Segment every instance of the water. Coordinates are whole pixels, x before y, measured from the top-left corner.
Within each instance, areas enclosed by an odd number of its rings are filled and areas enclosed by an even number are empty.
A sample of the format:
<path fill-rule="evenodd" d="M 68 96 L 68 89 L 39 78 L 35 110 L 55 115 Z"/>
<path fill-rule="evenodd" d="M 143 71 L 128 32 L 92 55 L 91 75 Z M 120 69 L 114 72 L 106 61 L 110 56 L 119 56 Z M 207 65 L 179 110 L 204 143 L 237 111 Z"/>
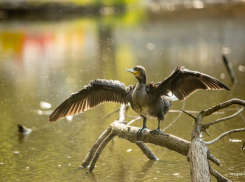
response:
<path fill-rule="evenodd" d="M 167 149 L 149 144 L 149 146 L 160 160 L 156 162 L 148 160 L 136 145 L 122 139 L 116 138 L 107 145 L 100 157 L 93 172 L 89 174 L 85 173 L 87 169 L 80 169 L 79 167 L 93 143 L 118 115 L 115 114 L 108 119 L 103 119 L 107 114 L 120 107 L 116 104 L 105 104 L 81 114 L 75 116 L 72 120 L 62 119 L 55 123 L 48 123 L 48 115 L 65 99 L 73 92 L 78 91 L 91 80 L 96 78 L 117 79 L 128 85 L 137 83 L 135 79 L 131 74 L 126 73 L 125 69 L 138 64 L 145 66 L 147 70 L 148 81 L 158 82 L 164 79 L 177 66 L 183 65 L 188 68 L 209 74 L 219 79 L 232 89 L 232 92 L 220 91 L 198 91 L 186 100 L 185 110 L 200 111 L 232 98 L 245 99 L 244 67 L 245 31 L 244 13 L 228 12 L 222 16 L 218 12 L 211 14 L 203 9 L 201 17 L 197 11 L 191 12 L 195 15 L 177 13 L 151 16 L 141 13 L 115 17 L 100 17 L 82 18 L 54 21 L 44 21 L 12 20 L 0 22 L 0 119 L 1 123 L 0 134 L 0 181 L 157 181 L 190 181 L 189 164 L 185 157 Z M 211 152 L 221 161 L 223 167 L 212 166 L 226 177 L 234 181 L 245 181 L 244 152 L 239 149 L 245 138 L 245 133 L 237 133 L 224 138 L 210 147 Z M 179 120 L 165 132 L 190 140 L 193 122 L 191 118 L 183 114 Z M 239 116 L 229 121 L 224 122 L 209 129 L 210 137 L 203 135 L 206 141 L 211 140 L 227 130 L 244 127 L 244 120 Z M 231 62 L 239 83 L 233 86 L 221 58 L 221 51 L 226 54 Z M 27 138 L 20 140 L 16 124 L 22 124 L 34 130 Z M 226 110 L 224 114 L 209 116 L 204 122 L 212 121 L 236 112 Z M 169 113 L 166 119 L 162 124 L 162 129 L 174 120 L 178 113 Z M 147 126 L 151 129 L 155 129 L 157 125 L 157 120 L 148 120 Z M 173 104 L 171 109 L 176 110 L 180 109 L 183 103 L 178 101 Z M 132 125 L 142 127 L 142 119 Z M 44 102 L 51 104 L 51 108 L 45 108 Z M 229 142 L 229 139 L 243 140 L 236 142 Z M 138 115 L 130 109 L 129 115 Z"/>

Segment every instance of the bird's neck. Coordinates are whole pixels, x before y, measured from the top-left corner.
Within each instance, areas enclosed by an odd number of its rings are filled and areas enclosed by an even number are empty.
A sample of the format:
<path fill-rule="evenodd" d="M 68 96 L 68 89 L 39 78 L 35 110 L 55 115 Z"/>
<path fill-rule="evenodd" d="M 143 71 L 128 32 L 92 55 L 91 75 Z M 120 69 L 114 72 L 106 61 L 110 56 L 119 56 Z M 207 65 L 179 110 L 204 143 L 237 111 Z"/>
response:
<path fill-rule="evenodd" d="M 138 84 L 142 85 L 146 85 L 146 75 L 141 76 L 143 77 L 137 78 L 138 80 Z"/>
<path fill-rule="evenodd" d="M 140 79 L 136 78 L 138 79 L 138 82 L 136 86 L 136 90 L 142 92 L 142 93 L 145 92 L 146 82 L 146 80 L 145 75 L 143 79 L 142 78 Z"/>

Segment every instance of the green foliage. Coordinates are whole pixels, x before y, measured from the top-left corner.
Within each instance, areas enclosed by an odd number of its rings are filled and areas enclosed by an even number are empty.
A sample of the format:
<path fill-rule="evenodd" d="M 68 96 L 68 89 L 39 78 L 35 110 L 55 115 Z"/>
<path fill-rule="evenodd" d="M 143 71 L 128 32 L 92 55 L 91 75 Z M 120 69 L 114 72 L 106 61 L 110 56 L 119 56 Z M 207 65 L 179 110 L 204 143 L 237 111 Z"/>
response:
<path fill-rule="evenodd" d="M 38 4 L 56 3 L 68 4 L 72 3 L 76 5 L 89 6 L 124 6 L 129 4 L 141 2 L 138 0 L 69 0 L 62 0 L 64 1 L 56 0 L 35 0 L 37 1 L 29 0 L 22 0 L 23 3 Z M 14 3 L 17 1 L 11 0 L 1 0 L 0 4 L 3 3 Z"/>

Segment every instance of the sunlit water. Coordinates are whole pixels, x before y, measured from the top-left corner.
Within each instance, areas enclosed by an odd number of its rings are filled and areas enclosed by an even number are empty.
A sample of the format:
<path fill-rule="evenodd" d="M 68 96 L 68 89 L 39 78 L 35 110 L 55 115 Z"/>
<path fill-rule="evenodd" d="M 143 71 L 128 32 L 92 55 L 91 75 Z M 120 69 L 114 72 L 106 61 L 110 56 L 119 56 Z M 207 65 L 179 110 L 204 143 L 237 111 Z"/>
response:
<path fill-rule="evenodd" d="M 245 99 L 244 91 L 245 87 L 244 77 L 245 55 L 245 28 L 244 15 L 230 14 L 226 16 L 205 15 L 198 18 L 198 10 L 194 16 L 185 16 L 177 14 L 169 20 L 170 16 L 155 19 L 141 14 L 131 15 L 131 20 L 126 17 L 102 17 L 42 22 L 15 20 L 0 22 L 0 119 L 1 123 L 0 132 L 0 181 L 190 181 L 189 166 L 186 157 L 164 148 L 148 144 L 160 160 L 155 162 L 148 160 L 136 145 L 125 140 L 116 138 L 108 144 L 100 156 L 93 173 L 86 174 L 86 170 L 79 167 L 93 143 L 118 115 L 115 114 L 108 119 L 102 119 L 120 106 L 116 104 L 106 104 L 76 116 L 72 120 L 62 119 L 55 123 L 48 123 L 48 115 L 65 99 L 73 92 L 78 91 L 91 80 L 96 78 L 117 79 L 123 82 L 127 85 L 136 83 L 135 77 L 123 71 L 137 64 L 145 66 L 147 70 L 148 81 L 158 82 L 164 79 L 177 66 L 183 65 L 190 69 L 206 73 L 219 79 L 232 89 L 232 92 L 220 91 L 199 91 L 188 98 L 184 110 L 200 111 L 232 98 Z M 211 152 L 222 162 L 222 167 L 211 165 L 226 177 L 234 181 L 245 181 L 244 152 L 240 148 L 245 137 L 245 133 L 237 133 L 224 138 L 216 144 L 210 146 Z M 165 132 L 190 140 L 194 120 L 183 114 L 180 119 Z M 244 120 L 239 116 L 229 121 L 224 122 L 209 129 L 210 137 L 203 135 L 206 141 L 211 140 L 227 130 L 244 127 Z M 221 58 L 221 52 L 226 53 L 232 65 L 239 82 L 233 86 L 229 76 Z M 22 124 L 34 130 L 28 137 L 21 140 L 17 128 L 17 124 Z M 236 112 L 233 110 L 206 118 L 204 122 L 212 121 Z M 162 125 L 162 129 L 174 120 L 178 113 L 169 113 Z M 157 120 L 148 120 L 147 126 L 151 129 L 155 129 L 157 125 Z M 173 104 L 172 109 L 177 110 L 181 108 L 183 103 L 178 101 Z M 133 124 L 139 127 L 143 124 L 141 119 Z M 138 115 L 130 109 L 129 115 Z M 229 139 L 237 139 L 239 142 L 230 142 Z M 51 109 L 47 103 L 46 106 L 44 102 L 51 104 Z M 238 109 L 234 105 L 231 109 Z"/>

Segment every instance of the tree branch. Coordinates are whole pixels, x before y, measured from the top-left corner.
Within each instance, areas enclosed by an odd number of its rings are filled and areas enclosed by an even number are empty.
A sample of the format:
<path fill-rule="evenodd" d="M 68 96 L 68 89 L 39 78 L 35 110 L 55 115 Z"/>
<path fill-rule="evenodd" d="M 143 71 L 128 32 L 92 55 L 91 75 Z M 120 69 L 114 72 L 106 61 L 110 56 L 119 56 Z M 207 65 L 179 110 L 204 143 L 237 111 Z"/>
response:
<path fill-rule="evenodd" d="M 162 130 L 163 132 L 170 128 L 173 124 L 175 124 L 178 119 L 179 119 L 182 114 L 182 112 L 180 112 L 176 118 L 167 126 Z M 183 110 L 185 106 L 185 99 L 184 102 L 183 102 L 181 110 Z"/>
<path fill-rule="evenodd" d="M 146 131 L 142 133 L 141 137 L 141 141 L 145 143 L 150 143 L 164 147 L 169 148 L 167 149 L 173 150 L 181 154 L 186 156 L 188 152 L 189 148 L 190 142 L 181 138 L 168 134 L 162 132 L 158 135 L 153 135 L 151 134 L 149 129 L 146 130 Z M 137 137 L 137 133 L 139 129 L 138 127 L 129 126 L 116 121 L 110 125 L 112 128 L 112 132 L 119 137 L 122 138 L 126 139 L 134 143 L 134 142 L 138 142 Z"/>
<path fill-rule="evenodd" d="M 220 166 L 220 161 L 212 155 L 206 145 L 211 144 L 216 142 L 225 136 L 231 133 L 245 131 L 245 128 L 237 129 L 232 130 L 224 133 L 215 139 L 209 142 L 203 142 L 201 137 L 202 125 L 202 118 L 211 114 L 219 110 L 229 106 L 233 104 L 237 104 L 245 106 L 245 101 L 237 99 L 230 100 L 203 111 L 199 113 L 197 117 L 187 112 L 183 111 L 193 118 L 194 118 L 196 122 L 193 129 L 191 142 L 188 141 L 173 135 L 161 132 L 157 135 L 152 135 L 149 129 L 142 133 L 141 137 L 141 141 L 137 141 L 137 133 L 139 129 L 138 127 L 129 126 L 132 122 L 132 121 L 127 124 L 124 122 L 127 108 L 125 105 L 121 106 L 119 114 L 119 120 L 114 121 L 102 134 L 97 140 L 92 147 L 83 162 L 82 167 L 87 167 L 91 162 L 88 172 L 92 171 L 101 153 L 105 147 L 112 138 L 116 136 L 128 140 L 133 143 L 135 143 L 150 160 L 158 160 L 154 154 L 145 143 L 151 143 L 163 147 L 167 148 L 185 156 L 189 156 L 190 161 L 192 168 L 192 179 L 198 179 L 199 176 L 203 179 L 210 179 L 209 173 L 216 177 L 217 181 L 229 181 L 212 168 L 207 160 L 211 161 Z M 236 116 L 242 112 L 245 109 L 243 108 L 236 113 L 228 117 L 217 120 L 202 126 L 210 126 L 217 123 L 230 119 Z M 139 117 L 133 121 L 140 119 Z M 198 165 L 198 169 L 194 168 Z M 204 175 L 203 170 L 206 170 Z M 176 122 L 179 116 L 177 116 Z"/>
<path fill-rule="evenodd" d="M 110 113 L 103 118 L 103 119 L 107 119 L 108 118 L 112 115 L 117 112 L 119 112 L 120 108 L 119 108 L 115 110 Z"/>
<path fill-rule="evenodd" d="M 245 101 L 238 99 L 234 98 L 236 99 L 232 99 L 217 105 L 213 107 L 206 110 L 204 110 L 201 112 L 200 112 L 199 116 L 202 118 L 210 115 L 215 112 L 219 110 L 230 106 L 231 105 L 236 104 L 240 105 L 245 106 Z"/>
<path fill-rule="evenodd" d="M 81 166 L 83 168 L 87 167 L 91 163 L 90 167 L 88 172 L 91 172 L 94 168 L 96 162 L 102 151 L 106 145 L 113 137 L 117 136 L 128 140 L 131 142 L 135 143 L 150 160 L 158 160 L 158 159 L 145 143 L 150 143 L 164 147 L 177 152 L 183 155 L 187 156 L 190 146 L 190 142 L 181 138 L 168 134 L 162 132 L 158 135 L 152 135 L 149 129 L 145 130 L 147 131 L 143 133 L 142 132 L 141 141 L 137 141 L 137 133 L 139 129 L 138 127 L 129 126 L 123 122 L 116 120 L 111 124 L 109 128 L 104 131 L 91 148 L 84 160 Z M 215 157 L 208 153 L 207 158 L 211 161 L 220 166 L 220 161 L 215 158 Z M 125 115 L 123 109 L 127 109 L 122 105 L 120 114 Z"/>
<path fill-rule="evenodd" d="M 189 160 L 190 164 L 190 168 L 192 179 L 192 181 L 196 182 L 201 181 L 206 181 L 204 182 L 210 181 L 210 173 L 208 165 L 207 155 L 208 153 L 208 149 L 206 145 L 197 137 L 198 138 L 193 138 L 191 143 L 190 148 L 188 155 Z"/>
<path fill-rule="evenodd" d="M 207 142 L 204 143 L 207 145 L 209 145 L 214 143 L 218 141 L 222 138 L 225 137 L 225 136 L 230 134 L 233 133 L 245 131 L 245 128 L 240 128 L 242 129 L 236 129 L 228 131 L 222 134 L 215 139 L 211 141 Z"/>
<path fill-rule="evenodd" d="M 188 156 L 191 166 L 191 172 L 192 180 L 195 181 L 199 181 L 201 178 L 201 181 L 209 181 L 210 177 L 209 173 L 212 174 L 216 175 L 217 179 L 222 175 L 218 175 L 217 171 L 211 169 L 208 163 L 207 157 L 208 157 L 209 150 L 205 150 L 207 149 L 207 144 L 211 144 L 216 142 L 222 138 L 223 137 L 231 133 L 242 131 L 245 131 L 245 127 L 244 129 L 237 129 L 230 131 L 224 133 L 214 140 L 210 142 L 203 142 L 201 132 L 203 131 L 207 133 L 206 130 L 205 125 L 203 128 L 202 123 L 203 117 L 208 116 L 217 111 L 233 104 L 239 104 L 244 106 L 245 105 L 245 101 L 237 99 L 232 99 L 208 109 L 203 111 L 199 113 L 197 117 L 189 113 L 186 113 L 190 116 L 195 119 L 195 122 L 194 127 L 192 132 L 192 136 L 190 150 Z M 211 122 L 211 124 L 214 124 L 231 118 L 234 117 L 240 113 L 238 111 L 234 116 L 230 116 L 225 118 L 223 118 L 215 122 Z M 225 180 L 222 178 L 218 179 L 221 180 Z"/>
<path fill-rule="evenodd" d="M 123 105 L 125 104 L 121 105 L 119 112 L 119 119 L 117 119 L 121 122 L 123 122 L 125 119 L 126 113 L 130 106 L 128 105 Z"/>
<path fill-rule="evenodd" d="M 84 160 L 81 166 L 83 168 L 87 167 L 91 161 L 94 156 L 94 155 L 98 148 L 104 140 L 110 133 L 111 131 L 111 127 L 110 127 L 104 131 L 96 141 L 91 148 Z"/>
<path fill-rule="evenodd" d="M 94 156 L 88 171 L 87 171 L 88 173 L 92 172 L 93 168 L 94 170 L 95 164 L 97 161 L 97 160 L 99 157 L 102 151 L 111 139 L 113 139 L 114 135 L 112 132 L 108 135 L 106 136 L 108 137 L 106 137 L 98 148 Z"/>
<path fill-rule="evenodd" d="M 243 115 L 242 114 L 241 112 L 240 115 L 245 125 L 245 119 Z M 236 108 L 238 111 L 239 108 L 236 104 Z"/>
<path fill-rule="evenodd" d="M 159 160 L 158 159 L 146 144 L 142 142 L 136 142 L 136 144 L 148 158 L 149 159 L 155 161 Z"/>
<path fill-rule="evenodd" d="M 197 119 L 198 118 L 194 115 L 186 111 L 182 110 L 180 110 L 191 117 L 196 121 Z"/>
<path fill-rule="evenodd" d="M 230 180 L 226 178 L 219 173 L 214 169 L 212 167 L 208 161 L 210 174 L 216 178 L 218 182 L 230 182 Z"/>
<path fill-rule="evenodd" d="M 218 166 L 222 166 L 220 161 L 214 156 L 210 153 L 209 148 L 207 154 L 209 160 L 216 164 Z"/>
<path fill-rule="evenodd" d="M 212 122 L 202 125 L 202 127 L 205 131 L 208 127 L 209 129 L 209 126 L 216 124 L 220 122 L 228 120 L 233 118 L 240 114 L 245 108 L 245 107 L 242 107 L 238 112 L 234 113 L 234 114 L 227 117 L 222 118 Z"/>
<path fill-rule="evenodd" d="M 127 123 L 127 125 L 130 125 L 136 121 L 142 119 L 142 117 L 138 117 L 134 119 Z"/>
<path fill-rule="evenodd" d="M 149 159 L 152 160 L 157 161 L 158 159 L 155 155 L 145 143 L 141 142 L 136 142 L 136 144 Z M 129 107 L 129 105 L 121 105 L 119 115 L 119 119 L 118 121 L 124 124 L 126 123 L 122 121 L 126 120 L 125 119 L 126 113 Z M 141 119 L 141 117 L 139 117 L 133 120 L 133 123 L 135 121 L 138 119 Z M 132 123 L 132 121 L 128 123 L 126 124 L 129 125 Z"/>

